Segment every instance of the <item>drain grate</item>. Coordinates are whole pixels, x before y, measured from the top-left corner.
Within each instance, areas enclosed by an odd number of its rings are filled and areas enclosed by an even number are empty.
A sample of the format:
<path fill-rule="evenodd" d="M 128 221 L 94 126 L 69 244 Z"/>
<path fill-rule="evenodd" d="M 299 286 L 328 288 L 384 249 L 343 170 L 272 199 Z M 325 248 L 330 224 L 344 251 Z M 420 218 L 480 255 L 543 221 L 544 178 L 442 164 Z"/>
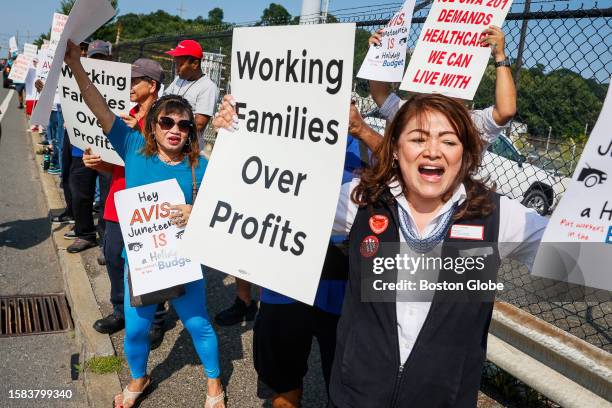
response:
<path fill-rule="evenodd" d="M 68 305 L 64 294 L 44 294 L 40 295 L 28 295 L 0 296 L 0 337 L 8 337 L 58 332 L 64 332 L 72 329 L 73 325 L 68 308 Z"/>

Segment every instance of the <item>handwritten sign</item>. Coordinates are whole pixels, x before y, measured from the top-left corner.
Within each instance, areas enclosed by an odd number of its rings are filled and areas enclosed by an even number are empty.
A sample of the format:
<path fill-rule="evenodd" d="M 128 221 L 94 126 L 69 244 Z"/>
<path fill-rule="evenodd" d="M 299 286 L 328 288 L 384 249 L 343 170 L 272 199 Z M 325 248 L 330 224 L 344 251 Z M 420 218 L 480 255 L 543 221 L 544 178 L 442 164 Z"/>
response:
<path fill-rule="evenodd" d="M 24 45 L 24 55 L 32 59 L 37 58 L 38 48 L 36 45 L 28 43 L 27 43 L 25 44 Z"/>
<path fill-rule="evenodd" d="M 9 79 L 16 83 L 24 83 L 26 79 L 27 75 L 32 59 L 28 57 L 23 54 L 19 54 L 13 63 L 11 70 L 9 74 Z"/>
<path fill-rule="evenodd" d="M 407 41 L 412 17 L 415 4 L 415 0 L 406 0 L 403 6 L 392 18 L 387 24 L 382 33 L 382 40 L 380 45 L 374 45 L 370 46 L 367 54 L 356 77 L 372 80 L 387 82 L 400 82 L 403 76 L 406 58 Z"/>
<path fill-rule="evenodd" d="M 612 275 L 609 270 L 612 263 L 612 88 L 609 88 L 606 99 L 598 120 L 586 144 L 573 176 L 572 181 L 554 212 L 543 237 L 534 268 L 534 275 L 559 279 L 559 269 L 563 270 L 562 279 L 568 282 L 612 291 Z M 568 258 L 565 269 L 559 266 L 559 259 Z"/>
<path fill-rule="evenodd" d="M 327 248 L 341 182 L 346 143 L 351 85 L 355 24 L 330 24 L 275 27 L 241 28 L 234 29 L 232 52 L 232 91 L 237 101 L 239 130 L 232 133 L 220 132 L 203 181 L 207 193 L 198 195 L 185 235 L 185 247 L 199 262 L 310 304 L 314 301 Z"/>
<path fill-rule="evenodd" d="M 182 254 L 178 244 L 181 240 L 184 231 L 170 222 L 171 205 L 185 204 L 184 195 L 175 178 L 168 180 L 123 190 L 115 193 L 115 200 L 118 216 L 127 254 L 133 291 L 135 296 L 202 279 L 202 274 L 200 265 Z"/>
<path fill-rule="evenodd" d="M 492 25 L 501 26 L 512 4 L 512 0 L 435 0 L 420 34 L 417 44 L 399 89 L 421 93 L 440 93 L 448 96 L 469 100 L 473 99 L 487 65 L 491 52 L 487 44 L 483 45 L 479 42 L 483 37 L 482 31 Z"/>
<path fill-rule="evenodd" d="M 90 146 L 95 154 L 100 154 L 103 161 L 123 166 L 123 161 L 116 152 L 108 139 L 104 134 L 98 120 L 84 102 L 77 83 L 69 67 L 64 64 L 62 68 L 59 84 L 59 92 L 64 119 L 71 144 L 83 150 Z M 129 64 L 100 60 L 82 58 L 81 61 L 94 85 L 106 99 L 108 106 L 115 114 L 128 113 L 131 72 L 131 65 Z"/>
<path fill-rule="evenodd" d="M 61 36 L 69 16 L 59 13 L 54 13 L 52 23 L 50 38 L 50 42 L 57 44 L 60 40 Z"/>

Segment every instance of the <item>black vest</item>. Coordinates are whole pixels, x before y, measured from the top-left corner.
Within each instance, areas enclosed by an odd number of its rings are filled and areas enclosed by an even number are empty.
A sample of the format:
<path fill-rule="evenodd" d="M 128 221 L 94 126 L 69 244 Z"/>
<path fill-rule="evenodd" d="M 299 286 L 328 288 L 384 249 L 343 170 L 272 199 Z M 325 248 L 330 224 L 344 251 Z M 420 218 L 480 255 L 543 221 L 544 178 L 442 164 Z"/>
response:
<path fill-rule="evenodd" d="M 349 280 L 337 333 L 337 343 L 330 385 L 331 405 L 342 408 L 401 407 L 475 407 L 483 365 L 486 357 L 486 340 L 493 308 L 493 301 L 468 302 L 444 299 L 437 291 L 426 319 L 407 361 L 400 363 L 396 306 L 396 302 L 363 302 L 361 296 L 363 282 L 362 269 L 372 270 L 374 256 L 365 252 L 362 243 L 367 236 L 376 235 L 382 243 L 399 243 L 399 231 L 397 201 L 392 200 L 392 204 L 381 203 L 359 209 L 351 229 L 349 254 L 350 264 Z M 442 256 L 459 256 L 453 244 L 481 248 L 489 244 L 494 253 L 486 258 L 486 269 L 496 275 L 500 263 L 497 245 L 499 230 L 499 195 L 490 193 L 495 208 L 491 214 L 483 218 L 462 219 L 455 221 L 453 225 L 466 224 L 485 227 L 483 240 L 471 241 L 449 237 L 451 228 L 445 237 L 442 247 Z M 377 235 L 368 223 L 372 215 L 383 215 L 389 219 L 388 229 Z M 396 282 L 397 270 L 390 272 L 386 280 Z M 440 271 L 440 277 L 448 277 L 454 271 Z"/>

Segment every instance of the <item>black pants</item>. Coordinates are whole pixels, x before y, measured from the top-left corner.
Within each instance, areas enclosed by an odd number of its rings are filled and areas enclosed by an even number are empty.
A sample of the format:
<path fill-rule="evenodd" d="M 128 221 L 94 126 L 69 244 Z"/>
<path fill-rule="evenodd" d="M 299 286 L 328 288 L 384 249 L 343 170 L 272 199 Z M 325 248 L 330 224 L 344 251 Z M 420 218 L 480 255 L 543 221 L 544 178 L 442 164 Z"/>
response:
<path fill-rule="evenodd" d="M 100 192 L 100 212 L 98 218 L 97 226 L 96 230 L 97 230 L 100 241 L 100 246 L 102 246 L 103 241 L 105 234 L 105 228 L 106 222 L 103 217 L 106 201 L 109 193 L 112 176 L 110 174 L 102 173 L 98 173 L 98 177 Z"/>
<path fill-rule="evenodd" d="M 69 177 L 70 189 L 72 196 L 72 209 L 75 222 L 75 233 L 77 237 L 85 237 L 86 239 L 95 240 L 95 231 L 93 216 L 93 202 L 95 194 L 95 189 L 97 172 L 84 166 L 82 157 L 72 157 Z"/>
<path fill-rule="evenodd" d="M 285 393 L 302 387 L 304 378 L 308 369 L 308 362 L 313 336 L 317 339 L 320 351 L 323 375 L 328 388 L 336 343 L 336 329 L 339 316 L 299 302 L 287 304 L 272 304 L 261 302 L 260 309 L 255 322 L 253 339 L 254 361 L 255 368 L 258 374 L 258 388 L 257 393 L 260 398 L 270 398 L 275 394 Z"/>
<path fill-rule="evenodd" d="M 124 317 L 124 261 L 122 254 L 124 244 L 119 223 L 110 221 L 106 221 L 105 226 L 105 230 L 103 244 L 103 249 L 106 262 L 106 266 L 109 277 L 111 287 L 110 300 L 113 306 L 114 313 L 118 316 Z"/>

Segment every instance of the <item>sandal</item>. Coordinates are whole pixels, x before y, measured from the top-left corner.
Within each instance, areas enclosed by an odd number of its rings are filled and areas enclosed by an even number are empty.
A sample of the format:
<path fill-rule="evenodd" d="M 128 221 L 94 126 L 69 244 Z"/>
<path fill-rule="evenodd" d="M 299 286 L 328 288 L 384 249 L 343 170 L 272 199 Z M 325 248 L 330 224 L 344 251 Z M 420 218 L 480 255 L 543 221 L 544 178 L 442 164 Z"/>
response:
<path fill-rule="evenodd" d="M 126 403 L 131 403 L 132 408 L 136 403 L 146 389 L 150 386 L 151 382 L 151 378 L 147 374 L 147 380 L 144 387 L 141 391 L 129 391 L 127 384 L 122 393 L 115 396 L 114 405 L 116 408 L 116 401 L 118 396 L 122 396 L 122 401 L 119 407 L 121 408 L 125 407 Z"/>
<path fill-rule="evenodd" d="M 216 408 L 216 404 L 220 402 L 224 402 L 222 408 L 226 408 L 225 401 L 225 393 L 223 390 L 219 395 L 215 396 L 206 395 L 206 399 L 205 403 L 204 408 Z"/>

